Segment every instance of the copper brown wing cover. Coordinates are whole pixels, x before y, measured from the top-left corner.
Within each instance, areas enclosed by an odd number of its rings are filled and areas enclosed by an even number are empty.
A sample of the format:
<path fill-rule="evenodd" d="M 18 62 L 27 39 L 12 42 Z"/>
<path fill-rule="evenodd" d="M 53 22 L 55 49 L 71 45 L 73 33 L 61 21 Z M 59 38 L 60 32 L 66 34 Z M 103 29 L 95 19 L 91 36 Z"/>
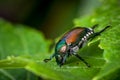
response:
<path fill-rule="evenodd" d="M 81 27 L 77 27 L 64 34 L 62 38 L 61 39 L 65 38 L 66 42 L 68 45 L 76 42 L 76 39 L 77 41 L 79 37 L 80 38 L 81 33 L 86 29 Z"/>

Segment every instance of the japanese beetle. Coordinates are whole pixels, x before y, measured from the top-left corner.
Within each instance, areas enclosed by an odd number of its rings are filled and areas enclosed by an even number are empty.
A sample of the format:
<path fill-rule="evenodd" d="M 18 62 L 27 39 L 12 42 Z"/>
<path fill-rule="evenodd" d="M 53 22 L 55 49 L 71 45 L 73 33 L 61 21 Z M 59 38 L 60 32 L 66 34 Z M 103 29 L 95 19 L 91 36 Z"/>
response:
<path fill-rule="evenodd" d="M 55 53 L 48 59 L 44 59 L 45 63 L 46 62 L 50 61 L 54 56 L 56 59 L 56 63 L 61 67 L 65 62 L 67 57 L 70 57 L 68 56 L 73 55 L 80 59 L 80 60 L 86 64 L 86 66 L 90 67 L 90 66 L 83 58 L 79 56 L 77 52 L 78 52 L 78 50 L 82 48 L 85 44 L 87 42 L 91 40 L 102 33 L 104 31 L 109 27 L 111 26 L 106 26 L 105 28 L 98 32 L 94 32 L 94 28 L 98 26 L 98 24 L 97 24 L 95 25 L 91 28 L 79 27 L 74 28 L 63 35 L 62 37 L 57 43 L 55 47 Z"/>

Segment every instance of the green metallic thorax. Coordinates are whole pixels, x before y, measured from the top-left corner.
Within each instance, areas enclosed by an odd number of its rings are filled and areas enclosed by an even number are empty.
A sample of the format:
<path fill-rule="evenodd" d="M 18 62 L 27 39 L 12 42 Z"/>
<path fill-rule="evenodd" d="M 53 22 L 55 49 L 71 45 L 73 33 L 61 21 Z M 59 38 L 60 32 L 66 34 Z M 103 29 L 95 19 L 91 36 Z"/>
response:
<path fill-rule="evenodd" d="M 55 48 L 55 52 L 58 52 L 61 48 L 62 46 L 66 45 L 66 43 L 65 39 L 60 40 L 58 43 L 57 43 Z"/>

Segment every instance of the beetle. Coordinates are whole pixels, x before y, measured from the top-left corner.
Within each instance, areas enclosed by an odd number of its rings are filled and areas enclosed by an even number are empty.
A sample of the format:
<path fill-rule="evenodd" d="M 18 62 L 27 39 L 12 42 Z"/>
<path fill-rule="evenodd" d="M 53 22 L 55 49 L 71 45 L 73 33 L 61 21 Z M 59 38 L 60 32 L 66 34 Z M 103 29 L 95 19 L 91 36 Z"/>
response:
<path fill-rule="evenodd" d="M 79 49 L 81 49 L 87 42 L 92 40 L 93 39 L 97 36 L 101 34 L 103 32 L 109 27 L 111 26 L 106 26 L 105 28 L 98 32 L 94 32 L 94 29 L 99 25 L 98 24 L 94 25 L 92 28 L 80 27 L 76 27 L 72 29 L 63 35 L 59 41 L 57 43 L 55 47 L 55 52 L 52 56 L 51 55 L 49 59 L 44 59 L 45 63 L 46 62 L 50 61 L 54 56 L 56 60 L 56 63 L 61 67 L 66 61 L 67 57 L 71 56 L 72 55 L 76 56 L 79 60 L 80 59 L 83 63 L 85 63 L 87 67 L 91 67 L 90 66 L 78 53 Z"/>

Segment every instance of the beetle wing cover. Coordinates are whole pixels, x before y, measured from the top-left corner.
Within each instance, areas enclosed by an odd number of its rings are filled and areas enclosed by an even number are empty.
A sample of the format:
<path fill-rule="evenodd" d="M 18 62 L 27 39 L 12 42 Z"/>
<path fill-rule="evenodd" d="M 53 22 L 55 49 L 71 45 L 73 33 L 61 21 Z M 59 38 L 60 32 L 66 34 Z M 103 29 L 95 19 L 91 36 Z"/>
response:
<path fill-rule="evenodd" d="M 81 27 L 77 27 L 75 28 L 74 28 L 66 33 L 65 33 L 61 39 L 65 38 L 66 39 L 66 43 L 69 44 L 75 43 L 78 39 L 80 39 L 81 36 L 82 38 L 82 32 L 86 29 Z"/>

